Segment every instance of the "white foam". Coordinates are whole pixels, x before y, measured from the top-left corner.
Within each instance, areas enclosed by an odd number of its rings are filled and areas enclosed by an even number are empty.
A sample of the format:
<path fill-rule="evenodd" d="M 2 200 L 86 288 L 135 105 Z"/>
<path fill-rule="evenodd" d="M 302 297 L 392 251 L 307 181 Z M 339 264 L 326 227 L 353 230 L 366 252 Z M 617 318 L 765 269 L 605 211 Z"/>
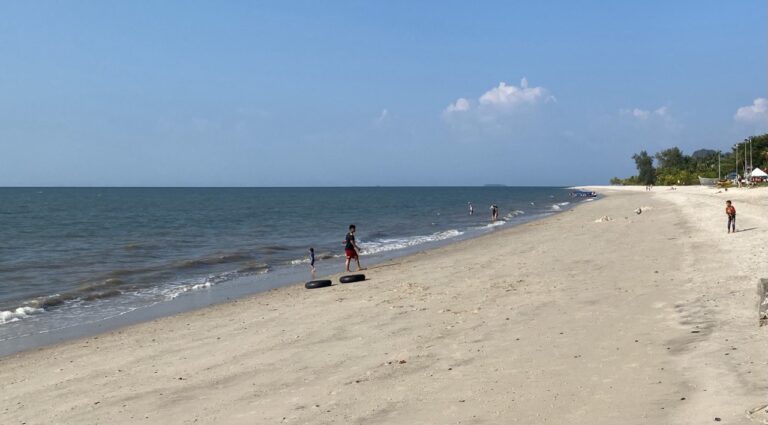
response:
<path fill-rule="evenodd" d="M 561 206 L 565 206 L 570 204 L 570 202 L 562 202 L 557 204 L 557 205 Z"/>
<path fill-rule="evenodd" d="M 555 211 L 559 211 L 562 210 L 561 206 L 557 204 L 553 204 L 551 207 L 551 209 Z"/>
<path fill-rule="evenodd" d="M 45 311 L 40 308 L 35 308 L 26 306 L 24 307 L 19 307 L 12 311 L 4 311 L 0 312 L 0 324 L 3 324 L 17 321 L 25 318 L 32 314 L 37 313 Z"/>
<path fill-rule="evenodd" d="M 309 259 L 307 258 L 303 258 L 305 259 L 296 259 L 291 261 L 290 264 L 292 265 L 307 264 L 309 263 Z"/>
<path fill-rule="evenodd" d="M 506 215 L 504 218 L 508 220 L 509 219 L 525 214 L 525 212 L 521 210 L 514 210 Z"/>
<path fill-rule="evenodd" d="M 192 286 L 188 288 L 189 291 L 193 291 L 197 290 L 206 289 L 210 288 L 213 284 L 212 282 L 208 281 L 204 282 L 206 283 L 192 285 Z"/>
<path fill-rule="evenodd" d="M 431 235 L 418 236 L 407 238 L 395 238 L 381 239 L 376 241 L 360 243 L 362 250 L 361 254 L 372 254 L 396 250 L 431 242 L 443 240 L 459 236 L 463 234 L 463 232 L 454 229 L 446 231 L 438 232 Z"/>
<path fill-rule="evenodd" d="M 200 280 L 183 282 L 177 283 L 170 287 L 158 288 L 154 288 L 147 291 L 149 293 L 155 293 L 165 298 L 165 300 L 170 300 L 174 299 L 180 295 L 189 292 L 209 289 L 215 285 L 232 280 L 241 275 L 236 272 L 228 272 L 217 275 L 212 275 L 201 282 Z M 260 274 L 269 273 L 267 272 L 271 271 L 267 268 L 257 273 Z"/>
<path fill-rule="evenodd" d="M 498 220 L 496 221 L 488 224 L 482 227 L 485 228 L 491 228 L 499 226 L 506 224 L 506 221 L 502 220 Z"/>

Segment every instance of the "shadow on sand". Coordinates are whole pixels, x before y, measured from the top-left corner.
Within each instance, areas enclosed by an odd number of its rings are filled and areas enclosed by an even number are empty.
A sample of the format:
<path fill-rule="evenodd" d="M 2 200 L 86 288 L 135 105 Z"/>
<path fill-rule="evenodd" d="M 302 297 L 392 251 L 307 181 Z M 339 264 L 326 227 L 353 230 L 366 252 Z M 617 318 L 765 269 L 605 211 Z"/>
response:
<path fill-rule="evenodd" d="M 738 229 L 737 232 L 739 233 L 753 230 L 757 229 L 757 227 L 753 227 L 749 228 L 743 229 Z"/>

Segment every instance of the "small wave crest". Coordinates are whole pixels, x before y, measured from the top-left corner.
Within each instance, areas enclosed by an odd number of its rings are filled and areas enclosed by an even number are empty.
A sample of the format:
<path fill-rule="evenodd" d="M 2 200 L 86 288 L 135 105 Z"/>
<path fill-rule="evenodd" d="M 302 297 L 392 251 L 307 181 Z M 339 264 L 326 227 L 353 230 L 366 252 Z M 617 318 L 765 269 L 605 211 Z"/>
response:
<path fill-rule="evenodd" d="M 211 288 L 213 286 L 236 278 L 241 276 L 268 273 L 270 269 L 269 264 L 252 262 L 237 270 L 208 276 L 202 280 L 200 279 L 170 283 L 156 287 L 139 287 L 116 278 L 110 278 L 100 282 L 84 284 L 74 291 L 43 296 L 23 302 L 22 306 L 4 311 L 0 311 L 0 325 L 25 319 L 33 314 L 43 313 L 52 310 L 74 305 L 78 305 L 82 302 L 97 302 L 125 295 L 135 297 L 160 297 L 167 300 L 173 299 L 183 293 Z"/>
<path fill-rule="evenodd" d="M 481 227 L 488 229 L 504 225 L 507 222 L 504 220 L 498 220 Z"/>
<path fill-rule="evenodd" d="M 102 289 L 111 288 L 126 285 L 126 282 L 121 279 L 115 278 L 109 278 L 103 281 L 95 283 L 86 283 L 81 285 L 79 289 L 84 292 L 92 291 L 96 291 Z"/>
<path fill-rule="evenodd" d="M 40 308 L 36 308 L 28 306 L 23 306 L 11 311 L 0 311 L 0 324 L 3 324 L 17 321 L 27 317 L 33 314 L 38 313 L 44 310 Z"/>
<path fill-rule="evenodd" d="M 430 242 L 434 242 L 448 239 L 462 235 L 464 232 L 454 229 L 439 232 L 428 235 L 403 238 L 394 238 L 380 239 L 376 241 L 368 242 L 364 242 L 360 244 L 362 250 L 361 254 L 373 254 L 406 248 Z"/>
<path fill-rule="evenodd" d="M 117 296 L 122 294 L 122 292 L 118 290 L 108 290 L 108 291 L 93 293 L 89 295 L 82 298 L 85 301 L 92 301 L 109 298 Z"/>
<path fill-rule="evenodd" d="M 330 252 L 323 252 L 321 253 L 316 253 L 315 260 L 324 260 L 339 257 L 342 255 L 340 254 L 334 254 Z M 295 259 L 290 261 L 289 264 L 292 265 L 309 264 L 309 257 L 303 257 L 305 258 Z"/>
<path fill-rule="evenodd" d="M 237 278 L 243 276 L 244 273 L 239 270 L 237 271 L 218 274 L 209 276 L 203 280 L 182 282 L 160 289 L 160 294 L 167 300 L 171 300 L 184 293 L 209 289 L 214 286 Z M 264 274 L 269 272 L 270 268 L 266 265 L 248 273 L 249 274 Z"/>
<path fill-rule="evenodd" d="M 521 215 L 525 214 L 525 212 L 521 210 L 515 210 L 505 215 L 505 220 L 508 220 L 518 216 Z"/>
<path fill-rule="evenodd" d="M 268 270 L 270 266 L 266 263 L 260 262 L 249 262 L 244 265 L 237 270 L 238 273 L 245 274 L 260 273 Z"/>
<path fill-rule="evenodd" d="M 71 293 L 64 294 L 55 294 L 50 296 L 40 297 L 28 303 L 34 308 L 43 310 L 61 305 L 68 301 L 70 301 L 78 298 L 77 294 Z"/>
<path fill-rule="evenodd" d="M 249 255 L 241 253 L 232 253 L 230 254 L 224 254 L 184 261 L 180 266 L 182 268 L 195 268 L 229 263 L 245 261 L 251 259 Z"/>

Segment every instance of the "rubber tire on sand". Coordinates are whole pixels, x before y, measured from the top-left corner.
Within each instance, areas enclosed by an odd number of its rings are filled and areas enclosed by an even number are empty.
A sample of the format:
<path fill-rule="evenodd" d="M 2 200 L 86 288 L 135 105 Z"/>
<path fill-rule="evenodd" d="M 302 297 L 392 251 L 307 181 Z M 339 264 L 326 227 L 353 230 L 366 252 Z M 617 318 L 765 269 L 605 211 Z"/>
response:
<path fill-rule="evenodd" d="M 340 277 L 339 281 L 342 283 L 350 283 L 360 281 L 364 281 L 365 279 L 365 275 L 363 274 L 354 274 L 352 275 L 348 275 Z"/>
<path fill-rule="evenodd" d="M 333 285 L 331 280 L 313 280 L 315 281 L 310 281 L 305 284 L 305 288 L 308 289 L 313 289 L 325 287 Z"/>

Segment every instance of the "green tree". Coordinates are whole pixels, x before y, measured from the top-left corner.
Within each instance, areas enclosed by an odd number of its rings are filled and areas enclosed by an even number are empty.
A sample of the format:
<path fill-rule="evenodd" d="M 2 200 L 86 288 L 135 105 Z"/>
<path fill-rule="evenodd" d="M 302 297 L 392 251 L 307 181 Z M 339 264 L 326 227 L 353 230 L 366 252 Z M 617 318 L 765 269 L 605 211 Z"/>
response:
<path fill-rule="evenodd" d="M 749 168 L 749 165 L 768 171 L 768 133 L 749 137 L 738 143 L 734 144 L 731 151 L 722 152 L 710 149 L 700 149 L 693 152 L 690 156 L 683 153 L 679 148 L 675 147 L 663 150 L 652 156 L 643 151 L 632 156 L 638 170 L 638 175 L 623 179 L 617 177 L 610 180 L 612 184 L 634 185 L 641 184 L 699 184 L 698 177 L 717 177 L 720 168 L 720 176 L 724 177 L 730 173 L 737 171 L 743 176 L 745 168 Z M 654 169 L 654 159 L 657 165 Z"/>
<path fill-rule="evenodd" d="M 688 159 L 687 170 L 699 176 L 708 177 L 718 177 L 718 164 L 720 160 L 725 161 L 725 155 L 721 156 L 717 150 L 701 149 L 694 152 Z M 725 162 L 722 162 L 723 166 L 723 170 L 726 170 L 725 166 Z M 726 172 L 721 175 L 728 174 Z"/>
<path fill-rule="evenodd" d="M 655 169 L 653 165 L 653 158 L 644 150 L 638 154 L 634 154 L 632 158 L 635 162 L 638 170 L 638 182 L 647 185 L 655 184 Z"/>
<path fill-rule="evenodd" d="M 687 158 L 678 147 L 673 147 L 660 152 L 656 153 L 655 157 L 658 162 L 658 168 L 675 168 L 680 169 L 685 167 L 687 162 Z"/>

